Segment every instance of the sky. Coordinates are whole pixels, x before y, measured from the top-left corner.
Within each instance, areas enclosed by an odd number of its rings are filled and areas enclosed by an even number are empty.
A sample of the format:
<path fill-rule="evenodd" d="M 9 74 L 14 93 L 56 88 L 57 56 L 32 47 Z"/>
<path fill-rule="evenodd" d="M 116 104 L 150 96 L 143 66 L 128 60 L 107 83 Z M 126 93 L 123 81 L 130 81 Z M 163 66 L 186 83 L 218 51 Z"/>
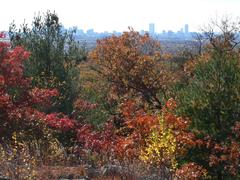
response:
<path fill-rule="evenodd" d="M 155 32 L 160 32 L 163 30 L 170 30 L 177 31 L 184 27 L 184 24 L 189 24 L 189 31 L 197 31 L 202 27 L 217 17 L 229 16 L 235 18 L 240 15 L 239 6 L 240 8 L 240 0 L 0 0 L 0 30 L 8 30 L 9 24 L 14 21 L 18 25 L 25 21 L 31 24 L 34 16 L 40 12 L 45 12 L 48 10 L 56 12 L 60 19 L 60 22 L 67 28 L 75 26 L 85 31 L 92 28 L 97 32 L 107 31 L 111 32 L 114 30 L 121 32 L 127 30 L 129 26 L 137 30 L 148 30 L 149 23 L 155 23 Z"/>

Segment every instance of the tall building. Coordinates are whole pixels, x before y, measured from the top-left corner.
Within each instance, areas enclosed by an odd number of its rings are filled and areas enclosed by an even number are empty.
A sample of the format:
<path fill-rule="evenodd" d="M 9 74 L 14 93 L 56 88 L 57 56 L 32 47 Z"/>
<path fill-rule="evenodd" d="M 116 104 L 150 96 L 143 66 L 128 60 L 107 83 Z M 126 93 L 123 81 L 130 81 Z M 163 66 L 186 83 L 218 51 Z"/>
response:
<path fill-rule="evenodd" d="M 188 24 L 185 24 L 185 28 L 183 29 L 185 29 L 185 33 L 188 34 L 189 32 L 189 28 Z"/>
<path fill-rule="evenodd" d="M 149 33 L 150 35 L 154 35 L 155 33 L 155 24 L 154 23 L 150 23 L 149 26 Z"/>

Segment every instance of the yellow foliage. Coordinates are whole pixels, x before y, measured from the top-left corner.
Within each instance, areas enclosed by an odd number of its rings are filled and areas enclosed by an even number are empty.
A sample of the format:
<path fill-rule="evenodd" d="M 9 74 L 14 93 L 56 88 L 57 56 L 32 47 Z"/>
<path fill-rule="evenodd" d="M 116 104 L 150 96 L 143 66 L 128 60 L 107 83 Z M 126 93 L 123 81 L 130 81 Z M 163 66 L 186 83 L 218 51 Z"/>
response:
<path fill-rule="evenodd" d="M 177 165 L 176 156 L 177 146 L 177 142 L 172 129 L 166 124 L 163 117 L 159 117 L 159 125 L 158 127 L 153 129 L 150 135 L 146 141 L 146 148 L 141 152 L 140 159 L 147 163 L 149 163 L 157 165 L 161 165 L 163 164 L 171 169 L 176 169 Z"/>

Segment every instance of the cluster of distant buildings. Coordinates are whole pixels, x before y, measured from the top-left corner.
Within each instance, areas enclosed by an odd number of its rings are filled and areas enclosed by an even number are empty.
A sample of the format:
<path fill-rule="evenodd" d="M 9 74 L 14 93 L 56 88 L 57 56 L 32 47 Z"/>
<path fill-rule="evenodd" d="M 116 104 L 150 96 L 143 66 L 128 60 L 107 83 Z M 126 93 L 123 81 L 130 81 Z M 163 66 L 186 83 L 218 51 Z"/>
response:
<path fill-rule="evenodd" d="M 162 33 L 156 33 L 155 30 L 155 25 L 154 23 L 150 23 L 149 25 L 149 29 L 148 33 L 151 35 L 160 34 L 166 34 L 166 33 L 170 34 L 174 34 L 174 32 L 170 30 L 167 32 L 164 30 L 163 29 Z M 179 33 L 187 35 L 188 33 L 189 35 L 189 25 L 187 24 L 184 25 L 184 31 L 182 27 L 181 30 L 176 33 L 180 34 Z M 143 30 L 140 32 L 144 33 L 145 31 Z"/>
<path fill-rule="evenodd" d="M 155 24 L 154 23 L 150 23 L 149 26 L 149 31 L 148 31 L 150 35 L 159 34 L 155 32 Z M 188 34 L 189 32 L 189 26 L 190 25 L 186 24 L 185 24 L 184 29 L 184 31 L 182 27 L 181 30 L 176 33 L 181 33 Z M 164 30 L 163 29 L 162 34 L 166 34 L 166 31 Z M 171 32 L 169 33 L 173 33 L 173 31 L 169 30 L 168 33 Z M 143 30 L 140 32 L 145 32 Z"/>
<path fill-rule="evenodd" d="M 156 32 L 155 29 L 155 24 L 150 22 L 148 31 L 142 30 L 139 33 L 143 35 L 143 34 L 147 33 L 155 39 L 164 40 L 191 40 L 193 36 L 196 33 L 192 32 L 189 32 L 189 25 L 187 24 L 185 24 L 183 28 L 176 32 L 174 32 L 171 30 L 166 31 L 164 30 L 160 33 Z M 107 31 L 99 33 L 100 32 L 95 32 L 94 29 L 90 29 L 85 32 L 81 29 L 79 29 L 75 27 L 76 31 L 76 39 L 81 40 L 89 41 L 99 39 L 113 35 L 114 35 L 118 36 L 122 34 L 122 32 L 117 32 L 115 31 L 111 32 L 107 32 Z"/>
<path fill-rule="evenodd" d="M 161 40 L 191 40 L 195 32 L 189 32 L 189 25 L 187 24 L 184 25 L 184 28 L 181 28 L 179 31 L 175 32 L 171 31 L 173 30 L 167 30 L 169 31 L 164 30 L 160 33 L 157 33 L 155 30 L 155 25 L 154 23 L 150 23 L 149 26 L 149 30 L 147 31 L 153 38 Z M 147 32 L 143 30 L 139 32 L 141 33 L 139 34 L 143 34 Z"/>
<path fill-rule="evenodd" d="M 147 33 L 155 39 L 162 41 L 185 41 L 192 40 L 194 36 L 197 33 L 193 32 L 189 32 L 189 26 L 190 25 L 186 24 L 179 30 L 180 31 L 174 32 L 171 30 L 166 31 L 164 30 L 160 33 L 156 32 L 155 29 L 155 24 L 150 22 L 148 31 L 142 30 L 139 33 L 143 35 L 143 34 Z M 119 36 L 123 33 L 121 32 L 114 31 L 112 32 L 107 32 L 107 31 L 99 33 L 100 32 L 95 32 L 94 29 L 89 29 L 85 32 L 81 29 L 76 28 L 78 27 L 69 28 L 71 29 L 66 29 L 63 27 L 64 30 L 73 30 L 73 28 L 76 32 L 75 37 L 75 39 L 81 42 L 86 42 L 88 45 L 93 46 L 95 45 L 97 39 L 100 39 L 114 35 Z M 9 37 L 4 38 L 6 39 L 1 39 L 1 41 L 9 41 Z M 8 34 L 5 31 L 6 35 Z"/>

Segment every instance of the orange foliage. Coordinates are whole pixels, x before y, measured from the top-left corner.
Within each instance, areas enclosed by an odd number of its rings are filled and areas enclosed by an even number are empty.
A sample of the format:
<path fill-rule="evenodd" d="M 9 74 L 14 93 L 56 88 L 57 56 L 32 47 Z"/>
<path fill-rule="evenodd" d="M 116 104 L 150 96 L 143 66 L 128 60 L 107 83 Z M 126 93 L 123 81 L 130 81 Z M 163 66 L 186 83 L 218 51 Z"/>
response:
<path fill-rule="evenodd" d="M 160 92 L 165 93 L 168 85 L 173 79 L 169 72 L 167 73 L 165 68 L 163 68 L 161 62 L 162 58 L 161 53 L 161 48 L 159 42 L 150 38 L 148 34 L 143 35 L 143 36 L 136 32 L 131 29 L 130 32 L 125 32 L 120 36 L 114 36 L 97 41 L 97 45 L 95 49 L 91 52 L 90 57 L 97 65 L 97 70 L 110 84 L 112 88 L 112 93 L 120 96 L 128 94 L 130 96 L 139 96 L 147 102 L 156 106 L 161 107 L 161 103 L 157 95 Z"/>

